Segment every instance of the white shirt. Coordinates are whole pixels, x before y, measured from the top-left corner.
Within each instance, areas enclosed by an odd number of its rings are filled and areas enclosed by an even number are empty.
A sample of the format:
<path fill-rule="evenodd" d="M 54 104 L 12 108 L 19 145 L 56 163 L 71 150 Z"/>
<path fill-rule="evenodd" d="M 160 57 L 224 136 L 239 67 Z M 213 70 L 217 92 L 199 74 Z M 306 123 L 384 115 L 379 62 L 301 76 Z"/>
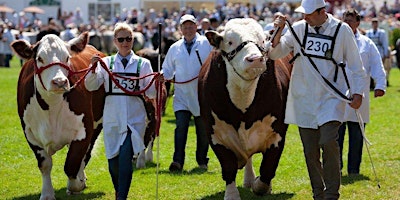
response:
<path fill-rule="evenodd" d="M 172 45 L 168 51 L 162 66 L 162 72 L 166 80 L 170 80 L 174 78 L 176 82 L 184 82 L 192 79 L 198 76 L 201 66 L 200 62 L 195 50 L 198 49 L 199 54 L 202 64 L 205 61 L 212 49 L 212 47 L 205 36 L 202 36 L 196 33 L 196 38 L 195 42 L 192 47 L 190 55 L 187 50 L 183 39 L 179 40 Z M 200 116 L 200 111 L 198 99 L 198 94 L 197 90 L 198 84 L 198 78 L 190 82 L 182 84 L 174 83 L 174 99 L 173 104 L 174 112 L 181 110 L 186 110 L 191 112 L 193 116 Z"/>
<path fill-rule="evenodd" d="M 307 57 L 301 54 L 301 47 L 295 39 L 291 31 L 287 31 L 287 33 L 281 38 L 279 43 L 276 47 L 271 49 L 270 58 L 275 59 L 283 57 L 294 51 L 294 55 L 300 53 L 301 55 L 295 60 L 290 83 L 286 111 L 285 123 L 290 124 L 295 124 L 303 128 L 311 128 L 315 129 L 327 122 L 332 121 L 345 121 L 344 115 L 347 102 L 339 98 L 337 94 L 325 83 L 317 71 L 313 67 Z M 359 52 L 351 29 L 347 24 L 343 23 L 338 33 L 332 57 L 338 62 L 347 63 L 346 67 L 354 73 L 348 78 L 353 80 L 351 87 L 351 94 L 363 94 L 368 78 L 362 64 Z M 312 58 L 322 75 L 345 95 L 348 89 L 343 73 L 339 68 L 338 79 L 334 83 L 335 66 L 332 61 L 318 58 Z M 340 21 L 328 13 L 328 18 L 322 26 L 321 34 L 333 36 Z M 302 20 L 293 24 L 293 28 L 302 43 L 305 33 L 306 20 Z M 309 25 L 309 33 L 315 33 L 315 30 Z"/>
<path fill-rule="evenodd" d="M 357 31 L 355 36 L 363 64 L 367 74 L 373 78 L 376 84 L 375 86 L 375 90 L 377 89 L 386 90 L 386 75 L 380 54 L 377 48 L 372 40 L 365 36 L 361 34 Z M 368 83 L 363 90 L 365 95 L 361 107 L 358 109 L 365 124 L 370 121 L 369 114 L 369 109 L 370 105 L 369 100 L 370 100 L 369 95 L 369 91 L 370 79 L 368 79 Z M 347 105 L 346 108 L 346 121 L 358 122 L 358 119 L 355 113 L 354 109 Z M 348 73 L 352 73 L 349 70 Z"/>
<path fill-rule="evenodd" d="M 143 141 L 144 134 L 147 124 L 145 123 L 146 117 L 146 111 L 142 100 L 138 96 L 115 95 L 107 95 L 105 101 L 103 120 L 104 134 L 104 140 L 107 159 L 111 159 L 119 154 L 120 145 L 122 145 L 127 135 L 127 129 L 128 125 L 132 132 L 131 137 L 134 154 L 137 154 L 145 148 Z M 109 88 L 108 86 L 111 80 L 106 70 L 101 67 L 99 62 L 94 74 L 91 72 L 86 76 L 85 83 L 86 88 L 90 91 L 99 89 L 101 85 L 105 85 L 105 92 L 109 92 Z M 115 55 L 114 59 L 113 72 L 122 72 L 137 73 L 137 68 L 139 57 L 132 52 L 132 56 L 129 61 L 125 69 L 124 68 L 120 59 L 120 56 Z M 142 58 L 142 62 L 140 72 L 140 77 L 152 73 L 152 68 L 149 60 Z M 156 90 L 154 84 L 145 92 L 145 95 L 152 99 L 156 97 Z M 151 81 L 151 79 L 154 77 L 150 76 L 139 81 L 140 90 L 144 89 Z M 103 57 L 102 59 L 107 66 L 110 67 L 111 56 Z"/>

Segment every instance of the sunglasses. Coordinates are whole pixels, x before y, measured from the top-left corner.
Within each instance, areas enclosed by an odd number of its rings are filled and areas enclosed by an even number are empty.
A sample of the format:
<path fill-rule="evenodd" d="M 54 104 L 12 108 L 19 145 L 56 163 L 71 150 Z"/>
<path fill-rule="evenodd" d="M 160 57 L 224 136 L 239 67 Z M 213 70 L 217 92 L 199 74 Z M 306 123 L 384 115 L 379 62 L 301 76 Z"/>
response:
<path fill-rule="evenodd" d="M 124 38 L 117 38 L 117 40 L 119 43 L 123 43 L 125 39 L 127 42 L 131 42 L 133 38 L 131 37 L 126 37 Z"/>

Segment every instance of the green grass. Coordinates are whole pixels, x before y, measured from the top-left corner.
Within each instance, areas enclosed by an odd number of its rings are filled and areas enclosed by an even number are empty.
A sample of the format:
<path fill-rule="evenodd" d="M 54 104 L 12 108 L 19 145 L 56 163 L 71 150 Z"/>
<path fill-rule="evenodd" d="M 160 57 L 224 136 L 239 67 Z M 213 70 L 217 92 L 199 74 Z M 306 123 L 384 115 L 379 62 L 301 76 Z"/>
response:
<path fill-rule="evenodd" d="M 400 145 L 399 129 L 400 111 L 399 107 L 400 97 L 400 73 L 398 69 L 393 69 L 390 76 L 391 87 L 388 88 L 386 96 L 378 99 L 371 98 L 371 122 L 366 129 L 368 137 L 373 144 L 369 149 L 374 164 L 381 188 L 376 187 L 378 183 L 375 178 L 367 152 L 364 147 L 363 161 L 361 168 L 362 175 L 357 177 L 348 177 L 344 169 L 341 191 L 341 199 L 352 199 L 356 200 L 367 199 L 385 200 L 400 199 L 400 175 Z M 223 199 L 225 186 L 221 176 L 220 166 L 212 150 L 209 151 L 210 162 L 208 172 L 198 171 L 195 159 L 195 139 L 194 126 L 190 127 L 185 167 L 183 174 L 172 174 L 167 170 L 172 159 L 173 147 L 174 117 L 171 104 L 173 100 L 169 100 L 166 114 L 163 118 L 159 140 L 159 169 L 157 182 L 157 169 L 155 163 L 149 163 L 147 169 L 135 170 L 129 195 L 129 199 L 156 199 L 156 189 L 158 185 L 158 198 L 163 200 L 212 199 Z M 37 162 L 24 137 L 17 114 L 16 101 L 16 85 L 20 68 L 19 63 L 14 57 L 11 68 L 0 67 L 0 180 L 2 184 L 0 188 L 0 199 L 11 199 L 22 200 L 39 199 L 41 188 L 41 176 L 37 166 Z M 312 198 L 309 180 L 302 151 L 302 147 L 296 127 L 290 126 L 287 135 L 286 145 L 276 175 L 273 181 L 273 194 L 268 196 L 260 197 L 253 195 L 249 190 L 242 187 L 243 177 L 243 169 L 239 172 L 236 180 L 242 199 L 281 199 L 308 200 Z M 100 136 L 86 170 L 88 188 L 80 195 L 66 196 L 66 183 L 67 179 L 63 171 L 63 164 L 67 150 L 66 147 L 52 158 L 54 163 L 52 174 L 52 179 L 56 192 L 56 199 L 74 199 L 78 200 L 87 199 L 114 199 L 114 191 L 108 171 L 103 144 L 102 136 Z M 261 156 L 255 155 L 253 159 L 257 175 Z M 157 162 L 157 142 L 154 157 Z M 346 165 L 348 157 L 343 157 Z"/>

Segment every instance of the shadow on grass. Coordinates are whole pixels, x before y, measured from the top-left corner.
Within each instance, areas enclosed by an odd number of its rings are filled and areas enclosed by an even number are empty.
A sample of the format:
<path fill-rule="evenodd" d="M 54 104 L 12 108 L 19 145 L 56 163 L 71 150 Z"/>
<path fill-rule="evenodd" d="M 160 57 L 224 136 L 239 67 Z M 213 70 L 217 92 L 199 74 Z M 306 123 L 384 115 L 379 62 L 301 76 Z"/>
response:
<path fill-rule="evenodd" d="M 55 191 L 55 196 L 57 200 L 67 200 L 71 199 L 76 200 L 83 200 L 98 199 L 104 196 L 106 194 L 102 192 L 85 193 L 84 191 L 82 194 L 72 195 L 67 195 L 66 192 L 66 188 L 62 188 L 60 189 Z M 12 198 L 14 200 L 26 200 L 39 199 L 40 197 L 40 193 L 38 194 L 31 194 L 24 196 Z"/>
<path fill-rule="evenodd" d="M 246 200 L 246 199 L 257 200 L 284 200 L 293 198 L 294 194 L 290 193 L 278 193 L 274 194 L 274 193 L 269 195 L 259 196 L 255 195 L 250 189 L 241 187 L 238 187 L 239 192 L 241 197 L 241 199 Z M 224 199 L 224 197 L 225 191 L 224 191 L 209 195 L 205 197 L 201 198 L 201 200 L 217 200 Z"/>
<path fill-rule="evenodd" d="M 342 176 L 341 184 L 343 185 L 347 185 L 352 184 L 358 181 L 370 180 L 370 178 L 361 174 L 357 175 L 350 175 Z"/>

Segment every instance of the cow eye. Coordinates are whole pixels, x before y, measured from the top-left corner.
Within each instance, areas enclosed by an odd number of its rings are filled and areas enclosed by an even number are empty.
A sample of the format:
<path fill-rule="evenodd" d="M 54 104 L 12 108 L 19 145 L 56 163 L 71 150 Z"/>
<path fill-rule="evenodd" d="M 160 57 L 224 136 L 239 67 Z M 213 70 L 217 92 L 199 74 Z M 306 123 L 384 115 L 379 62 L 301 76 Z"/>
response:
<path fill-rule="evenodd" d="M 40 57 L 38 57 L 37 61 L 41 63 L 43 63 L 43 59 Z"/>
<path fill-rule="evenodd" d="M 230 45 L 234 44 L 230 41 L 227 43 Z"/>
<path fill-rule="evenodd" d="M 70 58 L 68 57 L 67 57 L 65 62 L 68 63 Z"/>

